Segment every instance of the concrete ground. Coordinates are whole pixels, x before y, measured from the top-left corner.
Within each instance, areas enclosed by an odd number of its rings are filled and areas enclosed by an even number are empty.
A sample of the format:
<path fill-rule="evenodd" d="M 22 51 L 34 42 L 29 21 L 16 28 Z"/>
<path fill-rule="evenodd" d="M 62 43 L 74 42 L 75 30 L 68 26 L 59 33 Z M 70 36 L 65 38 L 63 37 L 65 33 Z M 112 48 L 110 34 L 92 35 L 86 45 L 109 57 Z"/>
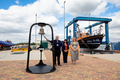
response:
<path fill-rule="evenodd" d="M 25 71 L 27 62 L 27 58 L 25 57 L 27 57 L 26 53 L 20 54 L 13 54 L 8 50 L 9 51 L 1 52 L 0 50 L 0 59 L 4 59 L 5 60 L 0 60 L 0 80 L 120 80 L 120 62 L 113 59 L 113 56 L 115 58 L 114 54 L 110 56 L 109 54 L 98 54 L 92 55 L 86 54 L 83 56 L 79 56 L 79 59 L 76 64 L 71 64 L 71 56 L 68 56 L 68 63 L 66 64 L 63 63 L 63 57 L 61 53 L 61 65 L 63 66 L 56 66 L 56 71 L 51 73 L 43 74 L 32 74 Z M 31 56 L 30 65 L 28 66 L 33 66 L 40 62 L 39 61 L 38 57 L 41 56 L 37 52 L 33 50 L 33 52 L 31 52 Z M 46 59 L 42 61 L 48 65 L 52 65 L 52 52 L 48 50 L 46 50 L 45 49 L 44 54 L 43 58 L 45 55 Z M 99 56 L 103 55 L 107 56 L 105 57 L 112 57 L 112 59 L 108 60 L 108 58 L 106 60 L 106 58 L 104 59 Z M 18 57 L 24 57 L 24 59 L 19 60 L 21 59 Z M 9 58 L 9 61 L 7 58 L 7 60 L 5 59 L 6 57 Z M 10 60 L 10 56 L 12 59 Z M 13 60 L 14 59 L 12 58 L 17 58 L 15 59 Z M 117 55 L 116 53 L 115 55 Z M 33 56 L 33 60 L 32 58 Z M 26 60 L 24 60 L 25 58 Z"/>
<path fill-rule="evenodd" d="M 14 60 L 27 60 L 28 51 L 27 53 L 27 51 L 25 52 L 11 52 L 11 50 L 7 50 L 5 51 L 0 51 L 0 61 Z M 39 50 L 34 50 L 30 52 L 30 60 L 36 60 L 40 59 L 40 55 L 41 57 L 40 53 L 41 54 Z M 42 58 L 44 61 L 46 59 L 44 55 L 44 53 L 43 51 Z"/>
<path fill-rule="evenodd" d="M 114 61 L 120 62 L 120 54 L 119 53 L 115 53 L 111 54 L 107 53 L 103 54 L 98 53 L 94 54 L 84 54 L 87 55 L 100 58 L 106 59 Z"/>

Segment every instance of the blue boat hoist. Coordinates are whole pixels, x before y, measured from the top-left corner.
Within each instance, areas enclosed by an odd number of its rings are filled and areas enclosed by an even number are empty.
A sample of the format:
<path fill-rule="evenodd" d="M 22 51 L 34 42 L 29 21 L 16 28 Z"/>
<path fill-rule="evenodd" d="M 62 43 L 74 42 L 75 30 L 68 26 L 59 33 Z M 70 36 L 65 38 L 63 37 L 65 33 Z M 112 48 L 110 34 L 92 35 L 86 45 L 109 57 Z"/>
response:
<path fill-rule="evenodd" d="M 75 19 L 74 17 L 72 21 L 71 21 L 65 26 L 66 30 L 66 39 L 70 41 L 71 36 L 68 36 L 68 28 L 72 23 L 73 25 L 73 37 L 76 37 L 76 33 L 75 33 L 77 30 L 77 21 L 100 21 L 96 23 L 88 26 L 89 27 L 85 27 L 85 29 L 88 29 L 89 28 L 90 33 L 92 36 L 92 27 L 99 25 L 103 23 L 105 23 L 105 41 L 101 43 L 103 44 L 106 44 L 106 47 L 107 49 L 110 48 L 109 43 L 109 30 L 108 23 L 113 20 L 108 18 L 104 18 L 90 17 L 76 17 Z"/>

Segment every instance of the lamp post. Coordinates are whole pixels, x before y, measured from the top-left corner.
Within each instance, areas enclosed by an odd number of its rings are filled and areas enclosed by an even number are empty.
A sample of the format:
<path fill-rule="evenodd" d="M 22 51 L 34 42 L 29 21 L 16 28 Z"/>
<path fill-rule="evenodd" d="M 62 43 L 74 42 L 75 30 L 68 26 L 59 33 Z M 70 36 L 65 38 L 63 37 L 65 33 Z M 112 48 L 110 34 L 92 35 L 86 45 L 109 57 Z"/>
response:
<path fill-rule="evenodd" d="M 90 25 L 90 19 L 89 21 L 89 25 L 90 29 L 89 28 L 90 31 L 91 36 L 92 34 L 92 27 Z M 89 13 L 89 19 L 90 17 L 91 13 L 90 15 Z"/>
<path fill-rule="evenodd" d="M 89 13 L 89 19 L 90 17 L 91 13 L 90 15 Z M 90 25 L 90 20 L 89 22 L 89 27 Z"/>
<path fill-rule="evenodd" d="M 64 1 L 64 40 L 65 38 L 65 2 L 67 1 Z"/>
<path fill-rule="evenodd" d="M 36 44 L 36 38 L 37 30 L 37 26 L 35 26 L 35 49 L 37 47 Z M 35 23 L 37 23 L 37 14 L 35 14 Z"/>

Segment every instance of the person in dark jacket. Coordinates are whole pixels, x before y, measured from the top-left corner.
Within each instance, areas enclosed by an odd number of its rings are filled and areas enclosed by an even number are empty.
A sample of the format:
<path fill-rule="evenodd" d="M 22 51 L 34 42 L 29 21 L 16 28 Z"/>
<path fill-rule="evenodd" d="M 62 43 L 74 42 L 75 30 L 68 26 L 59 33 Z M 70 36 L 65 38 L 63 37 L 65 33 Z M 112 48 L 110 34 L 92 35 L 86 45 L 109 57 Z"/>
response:
<path fill-rule="evenodd" d="M 62 43 L 59 39 L 59 36 L 56 36 L 56 40 L 54 40 L 54 44 L 55 52 L 55 66 L 56 64 L 56 59 L 57 57 L 58 65 L 59 66 L 61 66 L 60 62 L 60 58 L 61 52 Z M 53 42 L 51 41 L 46 38 L 46 40 L 50 42 L 51 43 Z"/>
<path fill-rule="evenodd" d="M 67 59 L 69 46 L 67 40 L 68 39 L 65 39 L 63 45 L 62 45 L 63 57 L 63 62 L 66 63 L 67 63 Z"/>

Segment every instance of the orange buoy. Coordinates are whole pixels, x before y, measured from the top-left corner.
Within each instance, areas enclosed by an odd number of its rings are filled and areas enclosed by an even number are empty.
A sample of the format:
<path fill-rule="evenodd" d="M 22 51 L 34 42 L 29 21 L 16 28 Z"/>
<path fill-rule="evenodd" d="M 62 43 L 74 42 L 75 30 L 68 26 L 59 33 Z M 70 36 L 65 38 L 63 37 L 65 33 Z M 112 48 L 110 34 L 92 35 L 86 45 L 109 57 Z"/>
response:
<path fill-rule="evenodd" d="M 84 56 L 84 54 L 82 53 L 79 55 Z"/>

